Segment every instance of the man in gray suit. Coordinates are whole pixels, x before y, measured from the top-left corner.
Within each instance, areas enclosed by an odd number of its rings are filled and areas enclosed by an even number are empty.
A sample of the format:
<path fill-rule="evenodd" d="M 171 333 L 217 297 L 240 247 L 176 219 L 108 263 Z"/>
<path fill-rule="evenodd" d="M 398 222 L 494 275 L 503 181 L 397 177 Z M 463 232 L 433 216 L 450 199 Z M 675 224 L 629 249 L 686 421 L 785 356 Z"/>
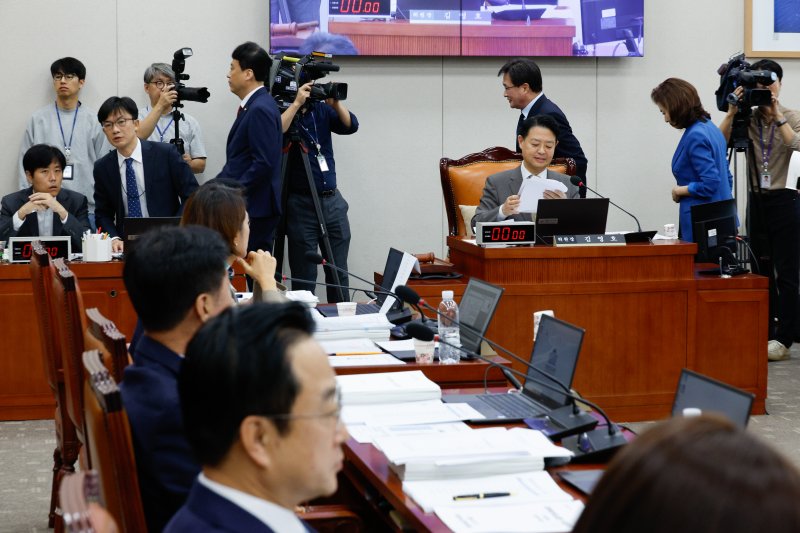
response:
<path fill-rule="evenodd" d="M 575 198 L 579 197 L 579 188 L 571 183 L 570 177 L 547 169 L 552 160 L 557 143 L 558 125 L 554 119 L 546 115 L 538 115 L 526 119 L 523 123 L 518 138 L 523 158 L 522 164 L 517 168 L 492 175 L 487 180 L 480 203 L 471 222 L 474 228 L 477 222 L 487 222 L 511 219 L 522 221 L 533 221 L 533 213 L 519 213 L 520 200 L 519 191 L 524 180 L 542 180 L 547 179 L 559 181 L 567 187 L 566 193 L 558 190 L 545 190 L 543 195 L 544 199 Z"/>

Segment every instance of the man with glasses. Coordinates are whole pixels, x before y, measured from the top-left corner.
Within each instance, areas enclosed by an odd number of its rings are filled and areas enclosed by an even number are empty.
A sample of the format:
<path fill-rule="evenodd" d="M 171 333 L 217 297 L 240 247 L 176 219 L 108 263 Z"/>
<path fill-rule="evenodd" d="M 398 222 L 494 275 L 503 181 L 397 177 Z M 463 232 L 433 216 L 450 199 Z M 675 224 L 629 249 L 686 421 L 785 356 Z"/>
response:
<path fill-rule="evenodd" d="M 94 165 L 94 193 L 98 231 L 106 232 L 113 238 L 112 247 L 113 252 L 122 252 L 125 234 L 124 217 L 166 217 L 179 216 L 185 202 L 198 185 L 192 171 L 173 145 L 138 139 L 137 133 L 139 124 L 137 106 L 131 98 L 114 96 L 105 101 L 96 115 L 108 140 L 117 149 L 100 158 Z"/>
<path fill-rule="evenodd" d="M 505 63 L 498 72 L 498 76 L 502 76 L 503 94 L 513 109 L 519 109 L 521 113 L 518 122 L 516 134 L 519 135 L 522 122 L 527 118 L 539 115 L 547 115 L 555 119 L 559 129 L 558 142 L 554 156 L 555 158 L 570 157 L 576 161 L 577 169 L 576 174 L 585 180 L 587 167 L 587 160 L 581 147 L 574 135 L 568 120 L 562 110 L 543 94 L 542 74 L 540 68 L 533 60 L 525 58 L 514 58 Z M 516 143 L 516 151 L 520 152 L 520 145 Z"/>
<path fill-rule="evenodd" d="M 337 487 L 337 475 L 343 464 L 342 444 L 349 436 L 340 419 L 340 402 L 334 373 L 322 348 L 312 337 L 314 323 L 307 310 L 300 304 L 256 304 L 226 310 L 203 326 L 189 344 L 179 380 L 179 393 L 187 439 L 202 467 L 185 504 L 175 515 L 164 531 L 171 533 L 207 531 L 304 533 L 310 530 L 294 513 L 295 507 L 306 501 L 333 494 Z"/>
<path fill-rule="evenodd" d="M 100 128 L 94 119 L 95 111 L 82 104 L 79 100 L 79 94 L 85 82 L 86 69 L 82 62 L 72 57 L 64 57 L 53 62 L 50 69 L 55 97 L 54 101 L 33 113 L 27 125 L 19 153 L 19 188 L 27 187 L 28 183 L 22 160 L 28 149 L 37 144 L 45 144 L 58 147 L 65 155 L 66 162 L 63 172 L 63 187 L 81 194 L 87 197 L 90 223 L 94 225 L 94 210 L 92 169 L 95 161 L 110 149 Z"/>
<path fill-rule="evenodd" d="M 177 92 L 175 88 L 175 74 L 170 65 L 163 63 L 153 63 L 146 70 L 144 74 L 144 89 L 148 96 L 150 101 L 149 105 L 140 110 L 139 117 L 140 122 L 138 133 L 139 138 L 155 142 L 163 142 L 168 143 L 175 137 L 175 126 L 172 114 L 172 104 L 177 100 Z M 180 137 L 184 142 L 184 151 L 183 158 L 195 174 L 200 174 L 205 170 L 207 154 L 203 141 L 201 129 L 198 121 L 188 113 L 182 112 L 183 118 L 179 121 Z"/>

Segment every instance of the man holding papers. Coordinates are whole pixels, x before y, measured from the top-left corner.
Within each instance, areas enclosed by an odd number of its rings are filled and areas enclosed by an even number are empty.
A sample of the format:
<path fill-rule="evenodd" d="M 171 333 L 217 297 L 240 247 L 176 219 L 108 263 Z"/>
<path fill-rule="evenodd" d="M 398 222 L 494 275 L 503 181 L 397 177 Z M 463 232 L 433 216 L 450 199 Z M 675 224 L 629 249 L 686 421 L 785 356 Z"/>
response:
<path fill-rule="evenodd" d="M 523 161 L 520 167 L 492 175 L 487 180 L 480 203 L 472 220 L 473 228 L 477 222 L 491 222 L 512 219 L 522 221 L 531 221 L 539 199 L 577 198 L 580 194 L 577 186 L 571 184 L 569 176 L 546 169 L 553 157 L 557 143 L 558 126 L 554 119 L 545 115 L 539 115 L 526 119 L 523 123 L 518 139 L 523 157 Z"/>

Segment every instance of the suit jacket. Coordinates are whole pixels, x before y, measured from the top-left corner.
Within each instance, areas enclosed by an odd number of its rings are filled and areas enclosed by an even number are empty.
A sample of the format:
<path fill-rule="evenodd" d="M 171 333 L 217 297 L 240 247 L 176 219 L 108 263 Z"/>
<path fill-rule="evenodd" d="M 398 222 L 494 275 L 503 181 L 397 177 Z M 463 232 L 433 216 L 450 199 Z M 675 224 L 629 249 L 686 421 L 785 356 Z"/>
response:
<path fill-rule="evenodd" d="M 471 222 L 473 227 L 479 222 L 485 222 L 496 221 L 499 209 L 509 196 L 518 194 L 522 181 L 521 166 L 491 176 L 487 179 L 479 205 Z M 579 194 L 578 187 L 572 184 L 569 176 L 548 170 L 547 178 L 563 182 L 567 187 L 566 198 L 577 198 Z M 532 221 L 532 213 L 520 213 L 507 218 L 522 221 Z"/>
<path fill-rule="evenodd" d="M 228 135 L 225 165 L 217 177 L 237 180 L 246 188 L 247 210 L 251 218 L 260 218 L 280 215 L 282 143 L 283 138 L 280 113 L 274 99 L 265 88 L 260 88 L 251 96 L 246 105 L 238 115 Z"/>
<path fill-rule="evenodd" d="M 82 248 L 82 234 L 86 231 L 91 229 L 88 217 L 88 199 L 82 194 L 63 188 L 55 198 L 69 213 L 66 223 L 62 224 L 60 217 L 53 213 L 53 236 L 71 236 L 72 252 L 80 252 Z M 14 231 L 13 224 L 13 218 L 18 210 L 27 202 L 29 197 L 33 192 L 33 186 L 3 197 L 0 210 L 0 240 L 6 240 L 10 237 L 32 237 L 39 236 L 38 216 L 34 212 L 27 216 L 18 231 Z"/>
<path fill-rule="evenodd" d="M 195 478 L 200 471 L 200 465 L 196 463 L 189 444 L 184 435 L 183 422 L 179 399 L 177 381 L 183 361 L 181 357 L 148 336 L 144 335 L 138 340 L 133 357 L 134 363 L 125 369 L 121 389 L 122 399 L 129 418 L 144 511 L 149 531 L 161 531 L 175 512 L 183 505 Z"/>
<path fill-rule="evenodd" d="M 141 140 L 146 199 L 148 214 L 152 217 L 170 217 L 180 215 L 185 202 L 198 186 L 197 180 L 189 167 L 173 145 Z M 113 150 L 95 162 L 94 168 L 96 225 L 106 231 L 112 237 L 125 237 L 124 223 L 125 213 L 117 151 Z"/>
<path fill-rule="evenodd" d="M 559 128 L 558 143 L 555 149 L 554 157 L 572 157 L 576 162 L 577 168 L 576 175 L 586 178 L 587 160 L 579 142 L 574 135 L 570 125 L 564 113 L 557 105 L 542 94 L 541 96 L 532 107 L 526 119 L 538 115 L 547 115 L 552 117 L 557 123 Z M 520 152 L 518 143 L 515 151 Z"/>
<path fill-rule="evenodd" d="M 272 533 L 274 531 L 253 515 L 232 502 L 212 491 L 197 481 L 195 481 L 185 505 L 177 512 L 164 531 L 166 533 L 258 533 Z M 306 529 L 311 532 L 315 531 L 306 525 Z"/>

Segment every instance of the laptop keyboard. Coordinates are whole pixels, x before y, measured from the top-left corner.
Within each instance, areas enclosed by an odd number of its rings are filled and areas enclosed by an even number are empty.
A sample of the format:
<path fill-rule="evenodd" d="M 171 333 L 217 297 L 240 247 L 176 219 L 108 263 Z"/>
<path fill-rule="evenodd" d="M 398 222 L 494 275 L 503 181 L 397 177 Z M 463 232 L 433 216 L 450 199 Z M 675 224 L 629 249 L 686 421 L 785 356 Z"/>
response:
<path fill-rule="evenodd" d="M 378 313 L 380 310 L 380 306 L 375 303 L 358 303 L 357 306 L 356 313 L 357 315 Z"/>
<path fill-rule="evenodd" d="M 478 396 L 479 399 L 491 407 L 509 417 L 520 418 L 525 418 L 535 416 L 542 413 L 542 410 L 525 401 L 517 394 L 489 394 Z"/>

